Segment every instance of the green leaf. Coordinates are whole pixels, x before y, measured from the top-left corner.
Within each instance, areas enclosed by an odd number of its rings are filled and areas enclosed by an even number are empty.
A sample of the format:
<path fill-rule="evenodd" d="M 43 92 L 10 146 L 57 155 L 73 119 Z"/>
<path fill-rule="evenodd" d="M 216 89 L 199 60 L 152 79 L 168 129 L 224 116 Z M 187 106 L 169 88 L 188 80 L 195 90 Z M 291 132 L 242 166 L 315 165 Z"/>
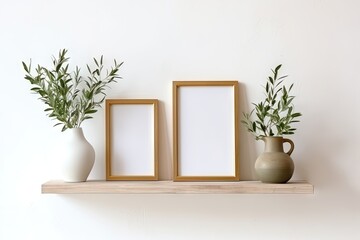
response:
<path fill-rule="evenodd" d="M 94 110 L 89 110 L 85 111 L 85 114 L 92 114 L 97 112 L 97 110 L 93 109 Z"/>
<path fill-rule="evenodd" d="M 86 116 L 81 119 L 83 120 L 90 119 L 94 118 L 90 116 Z"/>
<path fill-rule="evenodd" d="M 293 118 L 299 117 L 303 115 L 300 113 L 294 113 L 290 116 Z"/>
<path fill-rule="evenodd" d="M 290 86 L 288 91 L 290 92 L 294 85 L 293 82 Z"/>
<path fill-rule="evenodd" d="M 280 86 L 283 82 L 283 80 L 279 81 L 278 82 L 275 87 L 276 87 Z M 278 80 L 279 80 L 279 79 L 278 78 Z"/>
<path fill-rule="evenodd" d="M 34 87 L 29 90 L 37 92 L 42 88 L 37 87 Z"/>
<path fill-rule="evenodd" d="M 22 63 L 23 67 L 26 72 L 29 72 L 29 68 L 27 66 L 23 61 Z"/>
<path fill-rule="evenodd" d="M 24 78 L 27 80 L 29 80 L 33 85 L 34 79 L 33 78 L 28 75 L 27 74 Z"/>
<path fill-rule="evenodd" d="M 97 67 L 98 66 L 99 67 L 98 61 L 94 58 L 93 59 Z"/>
<path fill-rule="evenodd" d="M 273 130 L 271 128 L 270 131 L 269 135 L 271 136 L 274 136 Z"/>
<path fill-rule="evenodd" d="M 258 122 L 259 126 L 260 129 L 265 132 L 266 130 L 266 129 L 265 125 L 260 122 Z"/>
<path fill-rule="evenodd" d="M 288 75 L 284 75 L 286 76 L 283 76 L 277 79 L 279 80 L 283 79 L 287 77 L 288 77 Z"/>
<path fill-rule="evenodd" d="M 276 72 L 281 68 L 282 64 L 278 65 L 275 69 L 275 73 Z"/>
<path fill-rule="evenodd" d="M 273 86 L 274 82 L 273 78 L 269 76 L 268 78 L 271 84 L 272 84 Z"/>

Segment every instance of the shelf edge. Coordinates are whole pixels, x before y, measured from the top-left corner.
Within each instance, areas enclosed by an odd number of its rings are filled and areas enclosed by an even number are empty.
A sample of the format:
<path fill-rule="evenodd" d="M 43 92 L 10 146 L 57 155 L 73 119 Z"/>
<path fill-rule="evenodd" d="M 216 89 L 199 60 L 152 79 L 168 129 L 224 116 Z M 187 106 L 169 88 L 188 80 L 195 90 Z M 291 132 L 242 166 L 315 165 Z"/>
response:
<path fill-rule="evenodd" d="M 53 180 L 42 184 L 42 193 L 45 194 L 314 194 L 314 186 L 304 181 L 295 181 L 284 184 L 269 184 L 256 181 L 222 182 L 184 182 L 162 181 L 115 181 L 95 180 L 78 183 L 68 183 L 58 180 Z"/>

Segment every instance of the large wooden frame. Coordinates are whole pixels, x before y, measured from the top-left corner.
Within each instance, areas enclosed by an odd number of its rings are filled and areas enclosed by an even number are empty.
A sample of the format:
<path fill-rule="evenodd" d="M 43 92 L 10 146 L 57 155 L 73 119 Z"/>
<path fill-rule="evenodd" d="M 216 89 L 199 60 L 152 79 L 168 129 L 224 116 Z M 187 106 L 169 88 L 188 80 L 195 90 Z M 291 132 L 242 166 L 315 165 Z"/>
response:
<path fill-rule="evenodd" d="M 239 180 L 239 173 L 238 118 L 238 81 L 173 81 L 173 88 L 173 177 L 174 181 L 235 181 Z"/>
<path fill-rule="evenodd" d="M 158 180 L 158 100 L 154 99 L 106 99 L 106 180 Z"/>

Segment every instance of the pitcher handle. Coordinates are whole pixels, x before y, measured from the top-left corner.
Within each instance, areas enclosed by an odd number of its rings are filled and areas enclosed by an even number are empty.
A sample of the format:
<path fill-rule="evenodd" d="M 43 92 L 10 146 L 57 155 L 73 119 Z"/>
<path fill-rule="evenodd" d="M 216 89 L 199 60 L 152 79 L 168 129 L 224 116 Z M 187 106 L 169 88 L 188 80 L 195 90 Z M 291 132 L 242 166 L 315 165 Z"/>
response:
<path fill-rule="evenodd" d="M 287 152 L 285 153 L 288 154 L 290 156 L 292 153 L 294 149 L 294 144 L 292 140 L 284 138 L 283 141 L 284 144 L 286 142 L 290 144 L 290 150 Z"/>

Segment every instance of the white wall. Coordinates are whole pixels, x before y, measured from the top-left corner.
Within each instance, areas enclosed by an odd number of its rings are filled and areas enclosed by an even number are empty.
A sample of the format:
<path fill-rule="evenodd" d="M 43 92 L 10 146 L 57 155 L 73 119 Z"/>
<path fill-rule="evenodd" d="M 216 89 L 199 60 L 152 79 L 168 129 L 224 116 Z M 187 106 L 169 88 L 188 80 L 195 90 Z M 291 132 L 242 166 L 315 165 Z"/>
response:
<path fill-rule="evenodd" d="M 52 1 L 38 0 L 1 0 L 0 11 L 0 70 L 1 74 L 0 113 L 0 239 L 32 239 L 36 240 L 59 239 L 156 239 L 161 240 L 180 239 L 360 239 L 360 152 L 360 109 L 359 80 L 360 58 L 360 1 L 342 0 L 243 0 L 103 0 Z M 62 138 L 60 132 L 44 114 L 42 105 L 35 95 L 31 95 L 20 62 L 32 58 L 34 63 L 50 64 L 50 56 L 57 53 L 60 48 L 68 48 L 72 63 L 83 66 L 94 56 L 104 55 L 110 64 L 112 58 L 125 61 L 121 73 L 124 79 L 108 91 L 108 97 L 127 98 L 158 98 L 160 102 L 161 179 L 171 178 L 172 131 L 171 84 L 172 80 L 240 80 L 241 111 L 249 109 L 250 103 L 262 99 L 262 85 L 273 67 L 283 62 L 283 72 L 290 75 L 287 81 L 295 82 L 296 108 L 304 114 L 293 139 L 297 145 L 293 156 L 296 166 L 294 179 L 306 179 L 315 185 L 315 195 L 40 195 L 40 185 L 47 180 L 60 178 L 59 162 L 52 153 Z M 86 136 L 94 146 L 97 153 L 96 163 L 90 178 L 104 179 L 104 112 L 100 111 L 94 118 L 83 125 Z M 254 179 L 252 164 L 264 145 L 256 141 L 242 127 L 241 134 L 241 179 Z"/>

